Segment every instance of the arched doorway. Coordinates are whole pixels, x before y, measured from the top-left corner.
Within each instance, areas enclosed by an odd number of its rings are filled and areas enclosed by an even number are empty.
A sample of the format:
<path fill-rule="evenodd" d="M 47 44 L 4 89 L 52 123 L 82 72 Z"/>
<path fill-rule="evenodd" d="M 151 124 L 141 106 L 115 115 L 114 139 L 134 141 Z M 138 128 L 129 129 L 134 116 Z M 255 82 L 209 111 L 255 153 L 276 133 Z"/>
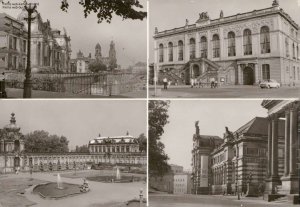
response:
<path fill-rule="evenodd" d="M 254 70 L 250 67 L 245 67 L 243 71 L 243 84 L 246 85 L 253 85 L 254 83 Z"/>
<path fill-rule="evenodd" d="M 199 65 L 196 64 L 195 63 L 192 67 L 193 78 L 196 78 L 200 76 L 201 74 Z"/>
<path fill-rule="evenodd" d="M 20 141 L 19 140 L 15 140 L 14 143 L 14 151 L 18 152 L 19 150 L 20 152 Z"/>
<path fill-rule="evenodd" d="M 191 70 L 187 69 L 185 71 L 185 81 L 186 85 L 189 85 L 190 83 L 190 71 Z"/>

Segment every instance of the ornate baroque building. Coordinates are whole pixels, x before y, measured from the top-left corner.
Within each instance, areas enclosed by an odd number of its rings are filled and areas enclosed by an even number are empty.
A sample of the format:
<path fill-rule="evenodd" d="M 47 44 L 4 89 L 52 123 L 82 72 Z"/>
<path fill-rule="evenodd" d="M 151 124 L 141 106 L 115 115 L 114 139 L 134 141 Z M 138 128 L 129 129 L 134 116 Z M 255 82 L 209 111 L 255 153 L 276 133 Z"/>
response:
<path fill-rule="evenodd" d="M 115 44 L 112 40 L 110 46 L 109 52 L 109 56 L 108 57 L 104 57 L 102 56 L 101 47 L 99 43 L 95 46 L 95 58 L 92 58 L 91 53 L 90 53 L 88 57 L 85 57 L 83 53 L 79 50 L 76 59 L 72 59 L 72 72 L 82 73 L 86 73 L 90 72 L 89 69 L 89 64 L 96 63 L 94 62 L 99 62 L 105 65 L 106 65 L 107 69 L 108 70 L 112 71 L 118 68 L 116 55 Z"/>
<path fill-rule="evenodd" d="M 26 141 L 20 131 L 21 129 L 16 123 L 15 114 L 12 113 L 10 124 L 6 125 L 3 129 L 0 129 L 0 173 L 13 172 L 17 169 L 24 171 L 28 171 L 32 169 L 34 171 L 45 171 L 60 170 L 81 169 L 88 164 L 107 164 L 112 165 L 135 166 L 144 168 L 147 164 L 146 152 L 140 151 L 137 139 L 129 135 L 117 137 L 101 137 L 93 139 L 89 143 L 89 153 L 83 153 L 68 152 L 64 153 L 26 153 L 24 150 L 24 144 Z"/>
<path fill-rule="evenodd" d="M 273 0 L 272 7 L 238 14 L 231 16 L 225 17 L 222 10 L 218 19 L 211 19 L 206 12 L 201 13 L 198 20 L 191 25 L 187 19 L 185 26 L 159 32 L 155 27 L 154 44 L 154 69 L 157 74 L 159 83 L 165 76 L 174 83 L 183 84 L 190 84 L 191 78 L 197 79 L 203 83 L 207 83 L 213 80 L 217 80 L 221 84 L 244 85 L 251 85 L 258 84 L 260 80 L 270 79 L 274 79 L 283 84 L 300 84 L 300 55 L 299 51 L 300 43 L 299 26 L 292 20 L 290 16 L 281 9 L 277 0 Z"/>

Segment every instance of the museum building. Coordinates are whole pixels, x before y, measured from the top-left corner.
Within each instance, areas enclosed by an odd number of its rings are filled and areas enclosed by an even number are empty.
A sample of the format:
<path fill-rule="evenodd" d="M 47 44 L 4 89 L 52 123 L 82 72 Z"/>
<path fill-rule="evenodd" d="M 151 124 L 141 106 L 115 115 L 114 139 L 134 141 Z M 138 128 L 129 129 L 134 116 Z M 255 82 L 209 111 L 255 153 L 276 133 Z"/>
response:
<path fill-rule="evenodd" d="M 4 173 L 15 172 L 16 170 L 25 171 L 43 171 L 84 169 L 89 165 L 95 164 L 100 165 L 113 165 L 137 167 L 144 169 L 146 168 L 147 162 L 146 152 L 140 151 L 137 139 L 130 135 L 114 137 L 97 137 L 89 142 L 89 152 L 85 153 L 74 152 L 56 153 L 31 153 L 25 152 L 25 143 L 26 141 L 24 136 L 21 132 L 21 128 L 16 123 L 15 114 L 12 112 L 10 123 L 0 130 L 0 173 Z"/>
<path fill-rule="evenodd" d="M 300 56 L 299 52 L 300 40 L 299 27 L 283 9 L 279 7 L 279 2 L 274 0 L 271 7 L 259 10 L 255 10 L 226 17 L 221 10 L 219 18 L 211 19 L 206 11 L 199 14 L 199 19 L 191 25 L 187 19 L 185 26 L 177 28 L 161 31 L 155 28 L 154 41 L 154 75 L 160 84 L 165 77 L 174 84 L 190 84 L 192 79 L 202 83 L 209 83 L 216 80 L 220 85 L 224 84 L 231 85 L 254 85 L 263 80 L 274 79 L 283 85 L 293 85 L 300 84 Z"/>
<path fill-rule="evenodd" d="M 263 193 L 266 194 L 265 198 L 271 201 L 281 196 L 289 196 L 293 201 L 295 196 L 299 195 L 299 179 L 300 159 L 299 155 L 300 143 L 300 102 L 297 100 L 266 100 L 262 102 L 262 106 L 268 110 L 268 117 L 256 117 L 232 133 L 226 126 L 223 139 L 213 136 L 200 135 L 198 124 L 196 124 L 196 133 L 193 138 L 192 163 L 192 194 L 231 194 L 242 193 L 247 195 L 248 188 L 248 184 L 251 183 L 251 187 L 254 191 L 256 196 Z"/>

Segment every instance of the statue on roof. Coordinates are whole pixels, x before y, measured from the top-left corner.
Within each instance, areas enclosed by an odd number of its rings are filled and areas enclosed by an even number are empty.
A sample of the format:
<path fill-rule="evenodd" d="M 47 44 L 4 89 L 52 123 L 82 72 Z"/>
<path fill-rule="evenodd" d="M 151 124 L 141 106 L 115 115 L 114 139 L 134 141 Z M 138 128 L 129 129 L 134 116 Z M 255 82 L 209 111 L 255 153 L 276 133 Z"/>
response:
<path fill-rule="evenodd" d="M 279 6 L 279 4 L 278 0 L 274 0 L 272 4 L 273 7 L 275 7 Z"/>
<path fill-rule="evenodd" d="M 195 124 L 196 131 L 196 135 L 199 135 L 200 134 L 199 125 L 199 121 L 196 121 Z"/>
<path fill-rule="evenodd" d="M 158 34 L 158 29 L 159 28 L 155 27 L 155 34 Z"/>
<path fill-rule="evenodd" d="M 220 18 L 223 18 L 224 17 L 223 10 L 221 10 L 220 13 Z"/>
<path fill-rule="evenodd" d="M 202 20 L 209 19 L 209 17 L 208 12 L 203 12 L 199 14 L 199 19 Z"/>
<path fill-rule="evenodd" d="M 190 20 L 186 19 L 186 24 L 184 25 L 188 26 L 189 25 L 189 21 Z"/>

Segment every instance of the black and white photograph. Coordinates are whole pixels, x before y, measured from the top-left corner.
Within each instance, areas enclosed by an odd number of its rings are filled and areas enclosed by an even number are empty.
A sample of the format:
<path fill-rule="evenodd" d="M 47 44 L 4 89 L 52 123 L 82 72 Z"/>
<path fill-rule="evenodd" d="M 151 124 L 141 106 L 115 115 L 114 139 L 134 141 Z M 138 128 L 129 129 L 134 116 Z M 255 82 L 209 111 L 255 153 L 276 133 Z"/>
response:
<path fill-rule="evenodd" d="M 218 0 L 150 0 L 149 8 L 149 97 L 158 98 L 288 98 L 299 97 L 300 91 L 300 55 L 299 51 L 300 43 L 299 37 L 300 11 L 300 2 L 296 0 L 281 1 L 277 0 L 228 0 L 224 1 Z"/>
<path fill-rule="evenodd" d="M 86 100 L 36 100 L 20 101 L 10 100 L 0 102 L 0 207 L 17 207 L 34 206 L 49 207 L 53 206 L 60 207 L 69 207 L 73 206 L 88 207 L 146 207 L 147 197 L 146 181 L 147 175 L 147 135 L 146 102 L 138 100 L 134 101 Z"/>
<path fill-rule="evenodd" d="M 103 1 L 92 0 L 86 1 L 59 0 L 55 1 L 35 0 L 24 1 L 20 0 L 0 0 L 0 64 L 1 98 L 146 98 L 147 92 L 146 88 L 147 70 L 147 9 L 146 0 L 134 1 L 121 0 Z"/>
<path fill-rule="evenodd" d="M 149 164 L 149 203 L 151 207 L 194 207 L 198 206 L 209 207 L 220 207 L 224 206 L 233 207 L 262 207 L 267 206 L 290 207 L 299 202 L 299 148 L 300 126 L 300 104 L 299 99 L 275 100 L 169 100 L 149 100 Z"/>

